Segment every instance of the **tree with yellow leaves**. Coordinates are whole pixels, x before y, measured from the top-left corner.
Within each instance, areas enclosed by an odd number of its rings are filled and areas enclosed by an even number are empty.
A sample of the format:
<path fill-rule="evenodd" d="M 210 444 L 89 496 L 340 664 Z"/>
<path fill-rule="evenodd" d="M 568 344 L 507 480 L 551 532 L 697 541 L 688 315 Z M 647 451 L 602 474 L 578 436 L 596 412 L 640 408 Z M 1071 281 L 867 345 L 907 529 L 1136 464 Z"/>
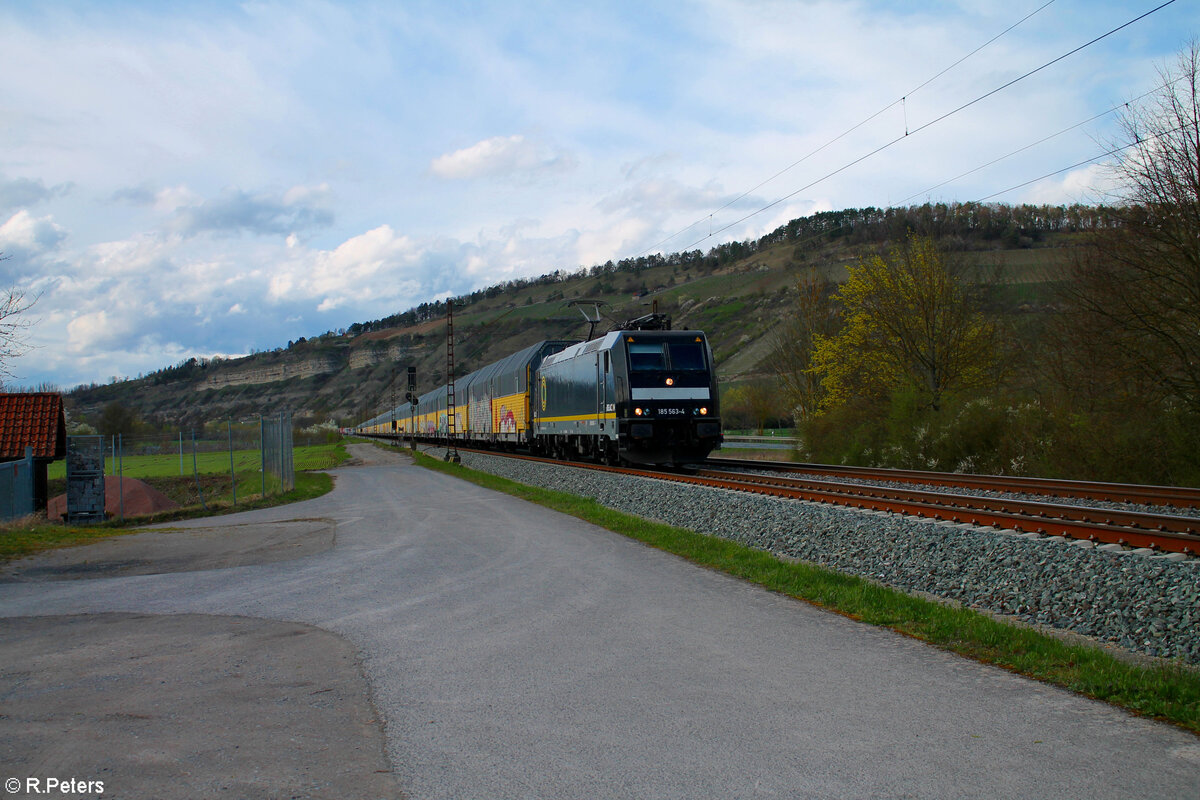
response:
<path fill-rule="evenodd" d="M 903 245 L 893 249 L 887 256 L 873 255 L 848 268 L 849 276 L 837 293 L 845 325 L 836 336 L 815 336 L 811 370 L 823 380 L 826 408 L 842 405 L 857 397 L 885 399 L 899 389 L 912 388 L 929 408 L 938 410 L 948 394 L 982 387 L 988 382 L 997 360 L 995 330 L 972 301 L 959 269 L 954 269 L 932 238 L 910 235 Z"/>

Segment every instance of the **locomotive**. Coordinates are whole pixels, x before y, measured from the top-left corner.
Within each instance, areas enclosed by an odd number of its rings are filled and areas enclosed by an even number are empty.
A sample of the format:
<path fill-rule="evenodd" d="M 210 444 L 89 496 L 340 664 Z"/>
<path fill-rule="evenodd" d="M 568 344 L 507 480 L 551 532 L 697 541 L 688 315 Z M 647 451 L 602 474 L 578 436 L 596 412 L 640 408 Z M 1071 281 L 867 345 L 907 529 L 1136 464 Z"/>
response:
<path fill-rule="evenodd" d="M 518 450 L 565 459 L 590 459 L 609 464 L 625 463 L 674 467 L 703 460 L 722 441 L 718 391 L 711 349 L 702 331 L 670 329 L 669 318 L 654 314 L 622 324 L 601 337 L 582 342 L 541 341 L 454 381 L 454 417 L 450 418 L 451 387 L 448 383 L 359 425 L 355 430 L 362 435 L 445 443 L 452 436 L 463 445 Z"/>

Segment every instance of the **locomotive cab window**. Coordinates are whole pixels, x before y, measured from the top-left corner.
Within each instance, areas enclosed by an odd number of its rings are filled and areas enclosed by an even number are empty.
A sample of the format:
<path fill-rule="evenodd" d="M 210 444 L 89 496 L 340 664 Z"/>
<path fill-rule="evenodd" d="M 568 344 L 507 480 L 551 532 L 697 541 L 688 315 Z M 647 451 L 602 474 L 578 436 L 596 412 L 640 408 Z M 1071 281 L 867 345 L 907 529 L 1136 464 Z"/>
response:
<path fill-rule="evenodd" d="M 705 367 L 705 359 L 703 346 L 699 343 L 693 342 L 671 342 L 667 345 L 672 370 L 683 371 L 703 371 Z"/>
<path fill-rule="evenodd" d="M 637 372 L 672 371 L 703 371 L 707 369 L 704 348 L 702 343 L 687 341 L 628 342 L 628 348 L 631 371 Z"/>
<path fill-rule="evenodd" d="M 639 372 L 648 371 L 658 371 L 666 369 L 663 347 L 662 342 L 629 342 L 628 348 L 631 371 Z"/>

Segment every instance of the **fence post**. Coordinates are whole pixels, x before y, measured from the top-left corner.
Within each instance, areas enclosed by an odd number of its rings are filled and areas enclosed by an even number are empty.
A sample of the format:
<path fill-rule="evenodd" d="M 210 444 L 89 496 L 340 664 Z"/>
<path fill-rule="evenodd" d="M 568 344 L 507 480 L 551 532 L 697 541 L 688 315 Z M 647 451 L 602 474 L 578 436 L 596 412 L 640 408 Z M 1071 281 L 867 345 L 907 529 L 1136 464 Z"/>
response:
<path fill-rule="evenodd" d="M 193 429 L 192 434 L 192 444 L 193 468 L 194 478 L 202 508 L 207 512 L 207 506 L 203 496 L 203 492 L 199 481 L 197 460 L 196 441 L 195 431 Z"/>
<path fill-rule="evenodd" d="M 236 489 L 236 475 L 234 461 L 234 455 L 232 437 L 232 423 L 230 419 L 228 425 L 230 466 L 232 486 L 232 498 L 233 506 L 236 507 L 237 498 Z"/>
<path fill-rule="evenodd" d="M 285 491 L 290 491 L 295 488 L 294 473 L 294 454 L 291 411 L 281 412 L 280 431 L 280 446 L 281 472 L 284 482 Z"/>
<path fill-rule="evenodd" d="M 28 513 L 32 513 L 37 510 L 34 500 L 34 494 L 35 474 L 33 450 L 32 446 L 27 445 L 24 449 L 24 464 L 26 468 L 26 473 L 28 477 L 28 491 L 23 493 L 23 498 L 28 504 Z"/>
<path fill-rule="evenodd" d="M 266 494 L 266 475 L 267 471 L 266 458 L 265 421 L 260 413 L 260 458 L 262 485 L 262 496 L 265 500 Z"/>
<path fill-rule="evenodd" d="M 117 474 L 119 497 L 119 512 L 121 521 L 124 522 L 123 491 L 123 434 L 117 434 L 117 445 L 119 449 L 119 454 L 117 460 Z"/>

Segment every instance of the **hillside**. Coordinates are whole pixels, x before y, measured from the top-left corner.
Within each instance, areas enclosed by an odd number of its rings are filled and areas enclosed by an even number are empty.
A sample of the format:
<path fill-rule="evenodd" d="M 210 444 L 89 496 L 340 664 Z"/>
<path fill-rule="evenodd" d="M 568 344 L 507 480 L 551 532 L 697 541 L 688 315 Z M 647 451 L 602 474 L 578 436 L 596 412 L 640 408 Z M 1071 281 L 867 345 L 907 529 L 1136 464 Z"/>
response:
<path fill-rule="evenodd" d="M 721 379 L 726 385 L 768 371 L 773 332 L 778 321 L 791 311 L 797 278 L 814 269 L 837 281 L 857 257 L 902 236 L 912 228 L 929 231 L 995 283 L 993 311 L 1011 315 L 1037 309 L 1042 287 L 1065 262 L 1077 231 L 1088 227 L 1096 210 L 1081 207 L 926 206 L 909 209 L 866 209 L 820 214 L 794 221 L 757 241 L 725 243 L 708 251 L 646 257 L 491 287 L 455 300 L 456 372 L 459 376 L 526 345 L 547 338 L 583 338 L 589 329 L 579 309 L 567 306 L 570 300 L 599 299 L 610 320 L 622 320 L 648 313 L 652 304 L 673 317 L 674 327 L 706 330 L 712 343 Z M 415 365 L 421 392 L 444 381 L 446 365 L 444 303 L 426 304 L 382 320 L 354 325 L 345 333 L 328 333 L 240 359 L 185 362 L 138 379 L 70 391 L 67 403 L 74 418 L 96 419 L 104 406 L 115 401 L 135 410 L 145 421 L 174 425 L 196 425 L 206 420 L 255 418 L 259 414 L 287 408 L 300 420 L 352 422 L 374 415 L 403 395 L 406 367 Z"/>

